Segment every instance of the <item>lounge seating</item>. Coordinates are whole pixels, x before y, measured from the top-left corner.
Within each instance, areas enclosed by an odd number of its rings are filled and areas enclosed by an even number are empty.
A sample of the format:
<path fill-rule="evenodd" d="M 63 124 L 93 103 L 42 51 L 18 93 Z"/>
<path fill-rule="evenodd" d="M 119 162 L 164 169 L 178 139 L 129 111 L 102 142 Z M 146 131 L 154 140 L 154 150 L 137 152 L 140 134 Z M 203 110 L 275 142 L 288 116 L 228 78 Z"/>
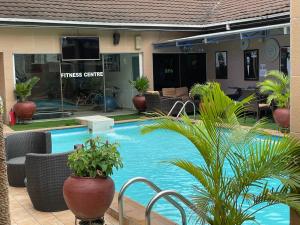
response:
<path fill-rule="evenodd" d="M 145 97 L 146 101 L 147 112 L 156 112 L 161 113 L 168 114 L 171 109 L 176 102 L 176 101 L 181 100 L 180 98 L 168 97 L 161 96 L 159 92 L 157 91 L 150 92 L 150 91 L 145 93 Z M 176 106 L 176 110 L 174 110 L 174 115 L 176 112 L 178 113 L 180 109 L 179 105 L 178 107 L 179 108 L 178 110 Z"/>
<path fill-rule="evenodd" d="M 67 163 L 68 156 L 71 152 L 56 154 L 42 154 L 30 153 L 26 155 L 26 161 L 25 165 L 26 173 L 26 184 L 28 193 L 35 209 L 46 212 L 52 212 L 66 210 L 67 208 L 66 204 L 63 197 L 63 183 L 71 173 L 70 169 L 68 168 Z"/>
<path fill-rule="evenodd" d="M 253 95 L 256 97 L 247 105 L 246 112 L 244 115 L 245 120 L 246 118 L 246 113 L 251 113 L 255 115 L 256 115 L 256 119 L 259 120 L 261 117 L 262 112 L 266 112 L 271 110 L 271 106 L 270 105 L 266 103 L 266 98 L 262 96 L 254 89 L 255 90 L 242 90 L 242 94 L 239 99 L 240 100 L 241 100 L 251 95 Z"/>
<path fill-rule="evenodd" d="M 228 87 L 225 91 L 226 95 L 232 99 L 235 100 L 237 100 L 241 97 L 242 93 L 242 88 L 238 87 Z"/>
<path fill-rule="evenodd" d="M 189 100 L 190 99 L 189 96 L 188 88 L 186 87 L 181 87 L 177 88 L 162 88 L 162 96 L 167 97 L 172 97 L 181 99 L 183 101 Z"/>
<path fill-rule="evenodd" d="M 8 181 L 10 186 L 19 187 L 25 187 L 24 181 L 25 177 L 25 158 L 26 154 L 31 153 L 51 153 L 51 137 L 50 133 L 40 132 L 25 132 L 23 133 L 18 133 L 9 135 L 5 139 L 5 144 L 7 161 L 7 165 Z"/>
<path fill-rule="evenodd" d="M 147 108 L 146 111 L 149 112 L 156 112 L 161 113 L 168 114 L 171 109 L 176 102 L 178 101 L 182 101 L 184 102 L 188 100 L 192 100 L 188 97 L 183 95 L 175 96 L 168 96 L 167 92 L 165 92 L 165 96 L 161 96 L 159 92 L 157 91 L 149 91 L 145 93 L 146 103 Z M 174 109 L 172 112 L 172 115 L 177 115 L 179 112 L 182 106 L 182 104 L 178 104 Z M 186 107 L 186 113 L 192 113 L 193 111 L 193 106 L 189 103 Z"/>

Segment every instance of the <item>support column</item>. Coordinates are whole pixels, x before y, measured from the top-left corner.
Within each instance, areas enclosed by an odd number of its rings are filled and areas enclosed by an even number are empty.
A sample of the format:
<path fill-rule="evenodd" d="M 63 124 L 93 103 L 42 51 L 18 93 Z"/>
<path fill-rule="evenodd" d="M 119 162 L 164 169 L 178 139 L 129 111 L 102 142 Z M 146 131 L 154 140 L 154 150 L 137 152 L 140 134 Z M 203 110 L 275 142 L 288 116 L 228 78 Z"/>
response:
<path fill-rule="evenodd" d="M 4 52 L 2 56 L 3 68 L 4 76 L 4 80 L 5 92 L 4 97 L 3 95 L 5 105 L 4 110 L 5 108 L 4 119 L 5 123 L 8 123 L 8 113 L 13 106 L 16 102 L 15 96 L 14 93 L 14 82 L 15 84 L 14 70 L 13 53 L 11 52 Z M 1 71 L 0 73 L 1 75 Z"/>
<path fill-rule="evenodd" d="M 5 104 L 5 84 L 4 69 L 4 61 L 3 52 L 0 52 L 0 98 L 1 96 L 4 102 L 4 106 Z M 5 116 L 5 111 L 4 114 Z"/>
<path fill-rule="evenodd" d="M 300 0 L 291 0 L 291 100 L 290 104 L 291 110 L 291 133 L 300 139 L 300 80 Z M 295 211 L 291 211 L 291 225 L 300 225 L 300 216 Z"/>

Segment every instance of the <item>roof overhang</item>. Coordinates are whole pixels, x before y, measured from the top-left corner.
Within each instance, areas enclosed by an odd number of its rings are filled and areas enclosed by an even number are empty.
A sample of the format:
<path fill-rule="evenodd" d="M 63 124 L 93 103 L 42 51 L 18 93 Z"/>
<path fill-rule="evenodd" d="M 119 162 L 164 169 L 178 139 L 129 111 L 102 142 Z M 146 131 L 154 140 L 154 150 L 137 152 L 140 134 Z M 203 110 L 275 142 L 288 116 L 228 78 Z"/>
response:
<path fill-rule="evenodd" d="M 212 29 L 216 27 L 223 27 L 228 25 L 248 23 L 252 23 L 256 21 L 268 20 L 272 20 L 284 17 L 289 17 L 290 12 L 283 12 L 279 13 L 261 16 L 229 21 L 220 22 L 216 23 L 200 24 L 184 24 L 156 23 L 152 23 L 126 22 L 128 23 L 120 22 L 113 22 L 91 21 L 60 20 L 41 19 L 21 18 L 0 18 L 0 26 L 13 26 L 48 27 L 71 27 L 90 28 L 125 29 L 135 29 L 142 30 L 140 29 L 151 30 L 171 30 L 194 31 L 203 31 L 207 29 Z"/>
<path fill-rule="evenodd" d="M 224 41 L 228 41 L 237 39 L 237 35 L 239 39 L 267 38 L 271 30 L 282 29 L 282 34 L 289 34 L 290 23 L 284 23 L 282 24 L 270 25 L 266 26 L 262 26 L 253 28 L 249 28 L 236 30 L 229 30 L 221 32 L 197 35 L 184 38 L 174 39 L 156 43 L 153 44 L 154 48 L 180 47 L 185 46 L 189 46 L 203 44 L 216 43 Z"/>

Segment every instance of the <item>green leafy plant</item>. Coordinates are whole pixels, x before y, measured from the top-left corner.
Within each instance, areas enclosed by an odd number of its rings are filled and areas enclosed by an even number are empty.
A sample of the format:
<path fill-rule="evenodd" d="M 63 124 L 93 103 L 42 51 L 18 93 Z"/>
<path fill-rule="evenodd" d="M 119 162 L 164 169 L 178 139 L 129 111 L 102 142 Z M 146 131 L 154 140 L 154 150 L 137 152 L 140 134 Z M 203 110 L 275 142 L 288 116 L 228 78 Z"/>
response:
<path fill-rule="evenodd" d="M 91 178 L 100 177 L 105 177 L 113 175 L 113 168 L 118 169 L 123 167 L 123 166 L 120 154 L 117 149 L 118 144 L 114 143 L 112 144 L 107 142 L 103 143 L 99 137 L 95 137 L 97 138 L 87 140 L 85 144 L 79 149 L 78 149 L 68 157 L 68 165 L 74 173 L 75 176 L 84 177 L 93 177 Z"/>
<path fill-rule="evenodd" d="M 31 96 L 31 91 L 32 89 L 37 83 L 40 79 L 37 77 L 32 77 L 32 78 L 28 80 L 25 82 L 21 82 L 16 84 L 15 93 L 17 97 L 18 97 L 21 102 L 26 101 L 29 96 Z"/>
<path fill-rule="evenodd" d="M 129 81 L 129 82 L 133 88 L 134 87 L 139 93 L 139 95 L 143 95 L 149 88 L 149 81 L 147 77 L 143 76 L 139 78 L 138 78 L 134 81 Z"/>
<path fill-rule="evenodd" d="M 268 73 L 265 80 L 264 81 L 259 83 L 258 86 L 260 88 L 260 92 L 268 95 L 268 96 L 267 100 L 270 104 L 273 100 L 279 108 L 288 108 L 289 106 L 290 92 L 290 79 L 288 76 L 281 72 L 276 70 L 273 70 L 269 72 Z"/>
<path fill-rule="evenodd" d="M 190 95 L 191 97 L 200 96 L 200 98 L 208 93 L 212 87 L 213 84 L 214 86 L 214 83 L 210 82 L 208 82 L 204 84 L 197 83 L 192 86 L 190 91 Z"/>
<path fill-rule="evenodd" d="M 300 166 L 295 164 L 299 161 L 300 142 L 292 136 L 287 136 L 277 139 L 265 133 L 261 128 L 265 120 L 260 120 L 251 128 L 241 127 L 238 121 L 239 116 L 246 109 L 244 105 L 250 101 L 252 96 L 242 102 L 236 102 L 227 97 L 218 85 L 213 84 L 210 91 L 203 98 L 203 111 L 198 121 L 193 121 L 185 115 L 179 121 L 167 117 L 142 129 L 143 134 L 160 129 L 174 131 L 186 137 L 196 147 L 199 158 L 197 162 L 179 159 L 168 162 L 178 167 L 190 174 L 198 181 L 193 198 L 194 208 L 199 224 L 222 225 L 242 225 L 245 221 L 258 223 L 255 216 L 258 212 L 267 207 L 278 204 L 285 204 L 300 212 L 300 195 L 292 192 L 300 187 Z M 264 135 L 261 141 L 256 135 Z"/>

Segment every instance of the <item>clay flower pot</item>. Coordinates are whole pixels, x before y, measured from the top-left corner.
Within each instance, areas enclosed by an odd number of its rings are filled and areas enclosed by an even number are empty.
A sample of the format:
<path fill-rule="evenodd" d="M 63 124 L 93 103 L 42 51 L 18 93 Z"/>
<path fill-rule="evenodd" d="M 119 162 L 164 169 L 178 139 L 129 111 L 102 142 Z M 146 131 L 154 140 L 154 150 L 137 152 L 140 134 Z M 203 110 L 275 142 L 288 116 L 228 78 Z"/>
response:
<path fill-rule="evenodd" d="M 101 177 L 97 178 L 90 178 L 70 176 L 64 183 L 63 189 L 63 193 L 65 201 L 68 207 L 74 214 L 78 219 L 85 220 L 85 219 L 94 220 L 102 218 L 112 202 L 114 196 L 115 190 L 114 181 L 109 177 L 105 178 Z"/>
<path fill-rule="evenodd" d="M 140 112 L 144 112 L 146 109 L 146 103 L 145 96 L 141 95 L 137 95 L 133 97 L 133 103 L 136 109 Z"/>
<path fill-rule="evenodd" d="M 36 111 L 36 104 L 34 102 L 30 101 L 24 101 L 22 102 L 17 102 L 14 106 L 14 111 L 16 115 L 16 117 L 20 120 L 31 120 L 33 116 Z"/>
<path fill-rule="evenodd" d="M 289 128 L 290 126 L 290 109 L 286 108 L 277 108 L 273 113 L 274 121 L 275 119 L 276 124 L 283 128 Z"/>

